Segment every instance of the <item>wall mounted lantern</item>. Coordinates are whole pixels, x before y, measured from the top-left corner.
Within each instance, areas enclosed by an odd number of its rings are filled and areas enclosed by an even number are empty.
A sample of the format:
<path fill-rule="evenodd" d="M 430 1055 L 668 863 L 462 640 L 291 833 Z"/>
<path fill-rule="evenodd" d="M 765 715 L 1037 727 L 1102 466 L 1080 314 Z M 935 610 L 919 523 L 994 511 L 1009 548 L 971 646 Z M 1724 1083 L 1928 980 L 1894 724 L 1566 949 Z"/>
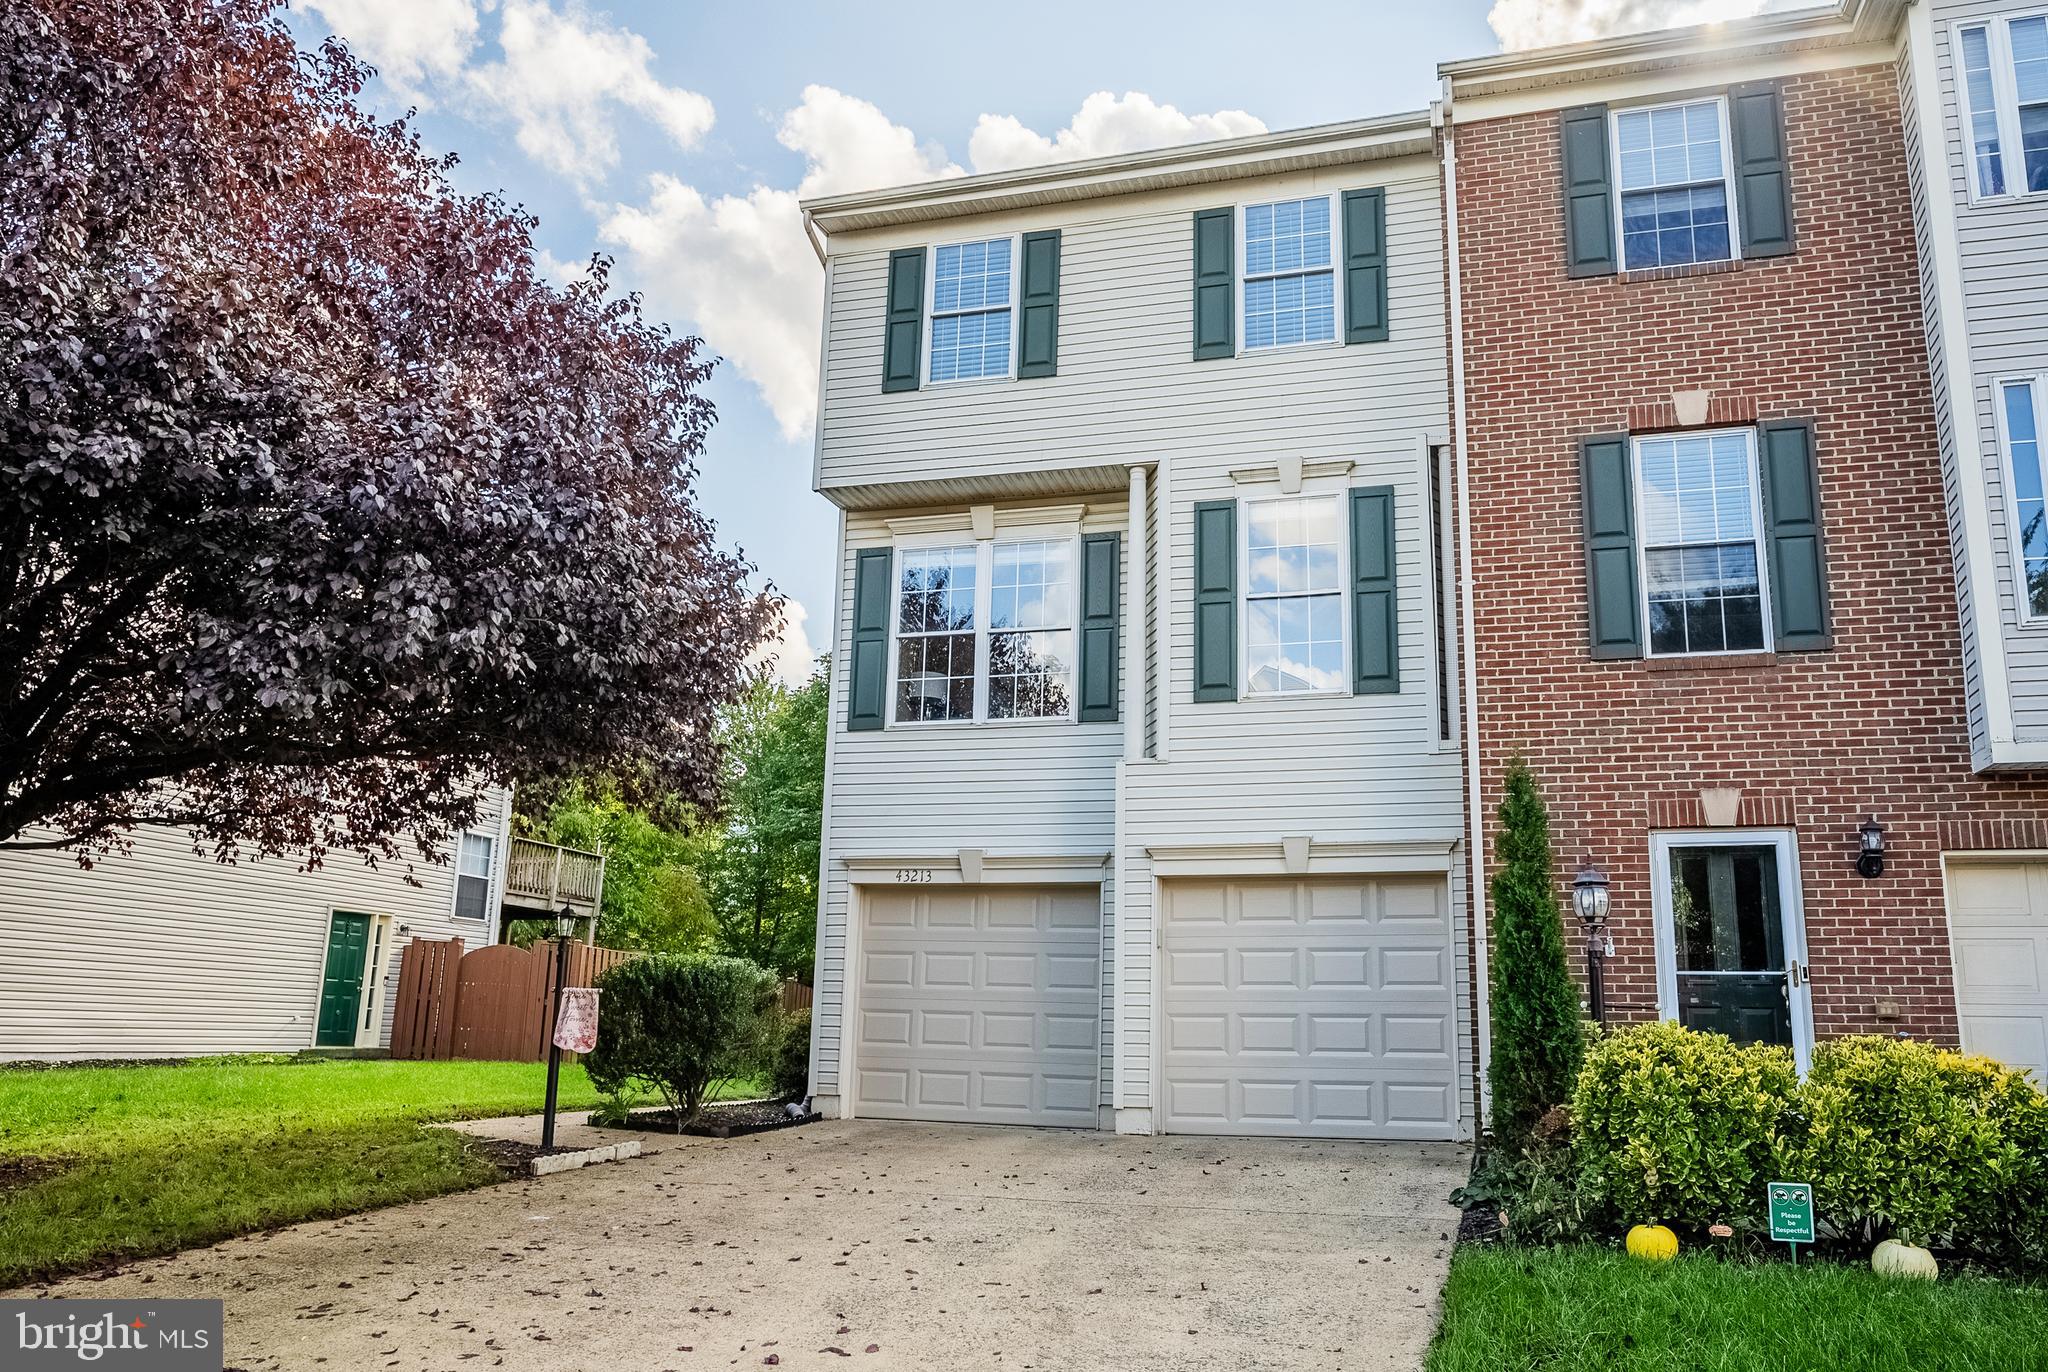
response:
<path fill-rule="evenodd" d="M 1877 878 L 1883 874 L 1886 850 L 1884 839 L 1884 830 L 1873 815 L 1860 826 L 1860 847 L 1856 865 L 1857 872 L 1865 878 Z"/>
<path fill-rule="evenodd" d="M 1605 924 L 1609 909 L 1610 895 L 1608 876 L 1588 858 L 1583 863 L 1573 883 L 1573 903 L 1586 931 L 1586 951 L 1590 1010 L 1596 1023 L 1604 1024 L 1604 966 L 1607 944 Z"/>

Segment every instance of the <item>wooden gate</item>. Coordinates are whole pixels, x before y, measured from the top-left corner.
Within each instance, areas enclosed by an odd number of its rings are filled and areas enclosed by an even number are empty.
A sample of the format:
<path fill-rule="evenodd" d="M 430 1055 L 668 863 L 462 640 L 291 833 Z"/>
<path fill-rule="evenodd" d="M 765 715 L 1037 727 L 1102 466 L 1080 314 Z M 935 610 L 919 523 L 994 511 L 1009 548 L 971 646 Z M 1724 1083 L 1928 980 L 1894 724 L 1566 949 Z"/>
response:
<path fill-rule="evenodd" d="M 461 939 L 442 941 L 413 940 L 402 954 L 391 1048 L 393 1058 L 544 1061 L 552 1035 L 556 949 L 552 943 L 537 943 L 531 951 L 508 944 L 494 944 L 464 954 Z M 607 969 L 635 955 L 630 952 L 575 943 L 569 946 L 567 985 L 588 987 Z"/>

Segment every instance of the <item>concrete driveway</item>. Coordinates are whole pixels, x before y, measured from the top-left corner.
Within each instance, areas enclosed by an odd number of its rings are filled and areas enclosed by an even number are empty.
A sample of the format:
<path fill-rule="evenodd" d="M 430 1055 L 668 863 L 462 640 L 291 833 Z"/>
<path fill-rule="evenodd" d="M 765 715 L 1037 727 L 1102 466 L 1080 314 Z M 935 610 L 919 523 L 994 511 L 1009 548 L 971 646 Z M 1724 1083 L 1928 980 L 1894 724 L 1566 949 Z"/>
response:
<path fill-rule="evenodd" d="M 1467 1150 L 1451 1145 L 1130 1138 L 1052 1130 L 838 1121 L 729 1141 L 644 1138 L 659 1154 L 259 1236 L 52 1287 L 47 1295 L 226 1297 L 228 1366 L 249 1369 L 676 1369 L 768 1366 L 853 1369 L 1418 1368 L 1430 1335 L 1457 1214 L 1444 1200 L 1468 1166 Z"/>

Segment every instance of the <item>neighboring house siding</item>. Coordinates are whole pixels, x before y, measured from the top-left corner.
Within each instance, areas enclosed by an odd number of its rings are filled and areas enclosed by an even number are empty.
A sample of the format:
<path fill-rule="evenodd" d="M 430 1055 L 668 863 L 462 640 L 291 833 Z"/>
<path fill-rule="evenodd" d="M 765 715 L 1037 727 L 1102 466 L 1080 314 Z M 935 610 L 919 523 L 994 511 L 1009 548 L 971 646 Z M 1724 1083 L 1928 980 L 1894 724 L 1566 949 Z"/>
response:
<path fill-rule="evenodd" d="M 49 851 L 0 853 L 0 1047 L 0 1059 L 136 1058 L 305 1049 L 312 1046 L 332 910 L 390 916 L 394 936 L 377 979 L 394 989 L 401 950 L 408 939 L 461 937 L 472 948 L 492 939 L 496 921 L 455 918 L 453 866 L 412 860 L 412 885 L 403 859 L 368 869 L 355 854 L 331 853 L 319 870 L 303 871 L 290 857 L 221 864 L 193 852 L 190 838 L 182 830 L 137 830 L 131 851 L 96 858 L 92 870 L 81 870 L 72 855 Z M 495 837 L 492 913 L 502 888 L 503 835 L 509 796 L 492 791 L 476 828 Z M 378 1042 L 387 1044 L 394 997 L 386 993 Z"/>
<path fill-rule="evenodd" d="M 1999 614 L 2004 634 L 2015 736 L 2020 742 L 2048 743 L 2048 622 L 2021 627 L 2012 551 L 2011 510 L 1993 405 L 1992 380 L 2012 373 L 2048 371 L 2048 215 L 2048 195 L 1971 204 L 1962 139 L 1962 112 L 1952 40 L 1955 23 L 2026 11 L 2030 7 L 1982 0 L 1930 0 L 1945 126 L 1942 131 L 1948 191 L 1954 198 L 1973 382 L 1967 415 L 1978 426 L 1998 569 Z M 2017 166 L 2017 149 L 2007 148 L 2007 166 Z"/>

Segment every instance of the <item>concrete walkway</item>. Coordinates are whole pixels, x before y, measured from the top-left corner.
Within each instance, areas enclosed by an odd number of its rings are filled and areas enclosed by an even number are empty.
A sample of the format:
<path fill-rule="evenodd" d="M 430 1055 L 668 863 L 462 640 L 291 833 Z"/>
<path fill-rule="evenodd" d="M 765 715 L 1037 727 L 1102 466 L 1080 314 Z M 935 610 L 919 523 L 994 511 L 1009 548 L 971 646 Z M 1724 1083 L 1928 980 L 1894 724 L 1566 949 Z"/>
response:
<path fill-rule="evenodd" d="M 637 1369 L 760 1367 L 1112 1369 L 1418 1368 L 1430 1336 L 1457 1215 L 1445 1200 L 1469 1161 L 1463 1147 L 1112 1136 L 1049 1130 L 835 1121 L 726 1141 L 666 1138 L 661 1154 L 281 1231 L 54 1286 L 47 1295 L 226 1297 L 228 1366 L 246 1369 Z"/>

